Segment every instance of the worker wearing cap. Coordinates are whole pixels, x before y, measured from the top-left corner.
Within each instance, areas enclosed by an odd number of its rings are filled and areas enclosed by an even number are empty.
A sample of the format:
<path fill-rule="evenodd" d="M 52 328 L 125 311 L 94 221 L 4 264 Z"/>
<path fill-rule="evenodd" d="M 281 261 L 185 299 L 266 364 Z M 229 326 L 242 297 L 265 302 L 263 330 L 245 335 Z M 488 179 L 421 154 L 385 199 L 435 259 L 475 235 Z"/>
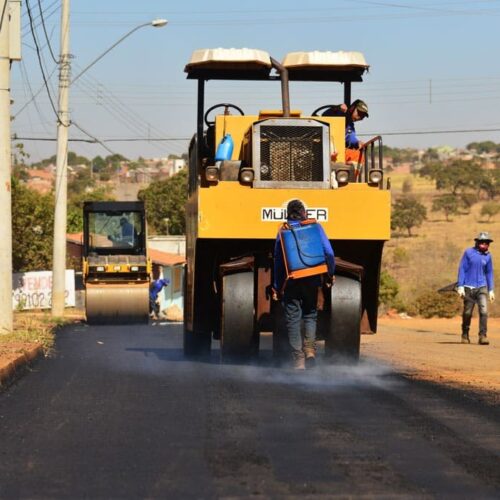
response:
<path fill-rule="evenodd" d="M 150 317 L 153 319 L 159 319 L 160 313 L 160 306 L 158 297 L 161 290 L 165 287 L 169 285 L 170 281 L 171 280 L 162 278 L 151 282 L 149 290 L 149 305 Z"/>
<path fill-rule="evenodd" d="M 489 246 L 492 240 L 488 232 L 480 232 L 476 238 L 474 247 L 466 249 L 461 259 L 458 272 L 457 293 L 464 301 L 464 305 L 462 323 L 462 335 L 461 339 L 462 343 L 470 343 L 469 332 L 472 314 L 475 304 L 478 304 L 479 314 L 479 345 L 488 345 L 487 332 L 487 320 L 488 316 L 487 305 L 487 299 L 493 302 L 495 298 L 494 292 L 493 271 L 493 267 L 491 255 L 489 252 Z"/>
<path fill-rule="evenodd" d="M 357 99 L 348 107 L 345 103 L 337 106 L 332 106 L 325 111 L 322 116 L 343 116 L 346 118 L 345 141 L 346 148 L 357 150 L 362 146 L 357 136 L 354 124 L 356 121 L 360 121 L 369 116 L 368 111 L 368 106 L 364 101 Z"/>

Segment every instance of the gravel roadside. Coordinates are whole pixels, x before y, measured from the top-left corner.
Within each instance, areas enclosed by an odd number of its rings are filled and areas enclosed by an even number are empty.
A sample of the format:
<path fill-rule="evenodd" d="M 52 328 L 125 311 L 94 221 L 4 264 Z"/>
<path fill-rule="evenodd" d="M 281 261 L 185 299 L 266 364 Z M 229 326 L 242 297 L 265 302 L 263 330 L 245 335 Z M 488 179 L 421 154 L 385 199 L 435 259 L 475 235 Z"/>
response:
<path fill-rule="evenodd" d="M 500 403 L 500 318 L 490 318 L 488 323 L 490 346 L 477 345 L 477 334 L 473 333 L 477 327 L 477 318 L 473 318 L 471 330 L 471 344 L 461 344 L 460 333 L 461 317 L 446 319 L 442 318 L 428 319 L 413 318 L 407 319 L 381 317 L 379 321 L 379 332 L 375 335 L 362 335 L 362 357 L 378 360 L 390 365 L 400 372 L 410 377 L 483 393 L 487 400 L 496 404 Z"/>

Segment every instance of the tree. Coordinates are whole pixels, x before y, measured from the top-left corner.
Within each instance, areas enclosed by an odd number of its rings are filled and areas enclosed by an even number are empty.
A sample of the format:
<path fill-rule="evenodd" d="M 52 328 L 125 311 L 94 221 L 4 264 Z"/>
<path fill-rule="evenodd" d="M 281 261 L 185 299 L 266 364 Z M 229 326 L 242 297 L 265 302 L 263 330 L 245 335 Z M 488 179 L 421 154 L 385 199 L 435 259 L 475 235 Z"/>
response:
<path fill-rule="evenodd" d="M 436 212 L 443 212 L 445 215 L 446 221 L 450 222 L 449 216 L 453 214 L 457 214 L 459 210 L 460 201 L 457 197 L 450 194 L 446 194 L 434 198 L 431 211 Z"/>
<path fill-rule="evenodd" d="M 419 227 L 426 218 L 427 212 L 425 206 L 420 203 L 415 197 L 404 197 L 396 200 L 393 206 L 391 225 L 392 229 L 406 229 L 408 233 L 408 236 L 412 236 L 411 230 L 415 227 Z"/>
<path fill-rule="evenodd" d="M 481 142 L 474 142 L 467 145 L 466 149 L 470 151 L 474 151 L 478 154 L 487 153 L 496 153 L 500 152 L 500 144 L 497 144 L 492 141 L 483 141 Z"/>
<path fill-rule="evenodd" d="M 83 231 L 83 205 L 84 201 L 111 201 L 114 199 L 110 194 L 109 188 L 103 187 L 88 192 L 73 193 L 69 198 L 67 214 L 67 231 L 70 233 L 77 233 Z"/>
<path fill-rule="evenodd" d="M 500 212 L 500 204 L 495 202 L 490 201 L 492 202 L 486 202 L 482 207 L 480 212 L 481 216 L 485 216 L 488 217 L 488 222 L 489 220 Z"/>
<path fill-rule="evenodd" d="M 13 262 L 13 272 L 42 270 L 51 269 L 52 265 L 52 248 L 54 203 L 52 195 L 42 195 L 25 187 L 13 177 L 12 182 L 12 232 L 14 236 L 12 244 Z"/>
<path fill-rule="evenodd" d="M 93 170 L 93 172 L 98 173 L 106 168 L 106 163 L 104 159 L 100 156 L 95 156 L 91 161 L 91 166 Z"/>
<path fill-rule="evenodd" d="M 429 178 L 435 181 L 437 190 L 449 190 L 451 194 L 456 195 L 460 193 L 471 189 L 476 190 L 480 190 L 485 181 L 487 175 L 483 169 L 480 162 L 475 160 L 466 160 L 456 159 L 449 162 L 429 162 L 419 171 L 419 175 Z"/>
<path fill-rule="evenodd" d="M 142 190 L 138 193 L 138 198 L 145 202 L 147 220 L 151 230 L 155 232 L 166 234 L 168 229 L 169 234 L 185 234 L 185 204 L 187 200 L 187 170 L 182 170 L 171 178 L 164 180 L 153 182 L 146 189 Z"/>

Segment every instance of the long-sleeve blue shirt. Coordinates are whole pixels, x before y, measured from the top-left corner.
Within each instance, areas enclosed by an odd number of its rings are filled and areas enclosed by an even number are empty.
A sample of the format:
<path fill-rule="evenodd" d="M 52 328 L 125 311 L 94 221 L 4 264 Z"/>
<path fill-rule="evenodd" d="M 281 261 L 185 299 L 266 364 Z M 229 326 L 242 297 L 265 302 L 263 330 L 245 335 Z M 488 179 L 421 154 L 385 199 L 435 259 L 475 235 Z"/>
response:
<path fill-rule="evenodd" d="M 494 290 L 493 273 L 493 267 L 491 255 L 489 252 L 482 253 L 477 248 L 473 247 L 465 250 L 459 265 L 457 286 L 464 286 L 476 288 L 484 286 L 486 285 L 489 291 Z"/>
<path fill-rule="evenodd" d="M 274 279 L 273 286 L 275 290 L 280 291 L 284 284 L 286 277 L 286 271 L 283 253 L 281 245 L 279 231 L 276 239 L 274 251 Z M 333 249 L 322 226 L 318 224 L 323 249 L 328 270 L 328 275 L 333 276 L 335 268 L 335 261 Z M 293 227 L 300 227 L 300 221 L 294 220 L 288 220 L 287 223 Z M 316 280 L 315 286 L 321 286 L 321 277 L 319 275 L 312 277 Z"/>
<path fill-rule="evenodd" d="M 157 298 L 159 293 L 163 288 L 164 286 L 168 286 L 168 285 L 170 281 L 167 279 L 160 279 L 153 281 L 150 286 L 150 289 L 149 294 L 151 299 L 155 301 Z"/>

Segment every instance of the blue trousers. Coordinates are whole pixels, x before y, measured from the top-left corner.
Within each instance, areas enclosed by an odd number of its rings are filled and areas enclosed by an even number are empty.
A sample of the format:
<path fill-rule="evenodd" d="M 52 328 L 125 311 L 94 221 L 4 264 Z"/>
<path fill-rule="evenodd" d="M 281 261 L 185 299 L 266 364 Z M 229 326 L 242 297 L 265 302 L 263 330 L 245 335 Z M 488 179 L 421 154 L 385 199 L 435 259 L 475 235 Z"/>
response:
<path fill-rule="evenodd" d="M 289 280 L 284 291 L 283 303 L 285 314 L 285 319 L 288 335 L 290 345 L 295 353 L 302 352 L 303 346 L 301 331 L 301 323 L 304 322 L 304 345 L 313 347 L 316 339 L 317 313 L 317 295 L 318 291 L 317 276 L 304 278 L 293 280 Z"/>

